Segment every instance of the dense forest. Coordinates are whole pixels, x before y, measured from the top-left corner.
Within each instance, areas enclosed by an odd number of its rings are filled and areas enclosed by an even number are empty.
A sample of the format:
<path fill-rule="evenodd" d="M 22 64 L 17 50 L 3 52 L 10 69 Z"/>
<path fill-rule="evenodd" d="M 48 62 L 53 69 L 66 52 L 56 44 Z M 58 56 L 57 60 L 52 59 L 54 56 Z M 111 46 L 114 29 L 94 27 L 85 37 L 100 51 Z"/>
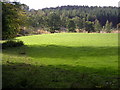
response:
<path fill-rule="evenodd" d="M 63 31 L 72 32 L 76 32 L 77 29 L 79 32 L 86 31 L 89 33 L 92 32 L 97 32 L 104 31 L 108 33 L 112 32 L 110 31 L 115 29 L 117 30 L 120 26 L 119 15 L 120 17 L 118 10 L 120 8 L 116 7 L 111 7 L 113 6 L 106 7 L 90 6 L 92 7 L 86 6 L 69 6 L 71 5 L 58 7 L 52 8 L 54 7 L 49 8 L 45 8 L 36 10 L 32 9 L 29 9 L 29 6 L 22 4 L 18 2 L 2 2 L 3 9 L 3 16 L 2 20 L 3 24 L 3 38 L 5 39 L 13 37 L 17 34 L 34 33 L 38 30 L 48 31 L 52 33 L 57 32 Z M 9 37 L 5 34 L 10 34 L 9 36 Z M 11 35 L 12 32 L 13 35 Z"/>

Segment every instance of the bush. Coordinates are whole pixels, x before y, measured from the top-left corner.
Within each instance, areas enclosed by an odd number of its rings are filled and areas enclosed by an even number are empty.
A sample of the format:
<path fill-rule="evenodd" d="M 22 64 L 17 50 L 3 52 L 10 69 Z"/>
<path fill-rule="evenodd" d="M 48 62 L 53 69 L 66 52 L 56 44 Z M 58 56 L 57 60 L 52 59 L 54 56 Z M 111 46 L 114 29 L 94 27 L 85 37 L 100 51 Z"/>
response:
<path fill-rule="evenodd" d="M 3 49 L 11 47 L 16 47 L 23 46 L 24 45 L 23 41 L 20 41 L 16 40 L 18 41 L 9 40 L 5 42 L 2 44 L 2 47 Z"/>

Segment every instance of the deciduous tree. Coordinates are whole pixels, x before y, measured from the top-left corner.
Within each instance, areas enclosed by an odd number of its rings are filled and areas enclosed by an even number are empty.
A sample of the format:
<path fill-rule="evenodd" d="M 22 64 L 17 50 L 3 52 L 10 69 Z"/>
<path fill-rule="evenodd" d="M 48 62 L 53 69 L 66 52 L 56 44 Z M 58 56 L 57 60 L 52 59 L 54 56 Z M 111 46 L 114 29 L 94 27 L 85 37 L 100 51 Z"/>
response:
<path fill-rule="evenodd" d="M 20 30 L 20 26 L 24 25 L 25 21 L 25 14 L 20 7 L 20 3 L 15 2 L 11 3 L 6 2 L 2 2 L 2 39 L 10 39 L 16 37 L 17 34 Z"/>

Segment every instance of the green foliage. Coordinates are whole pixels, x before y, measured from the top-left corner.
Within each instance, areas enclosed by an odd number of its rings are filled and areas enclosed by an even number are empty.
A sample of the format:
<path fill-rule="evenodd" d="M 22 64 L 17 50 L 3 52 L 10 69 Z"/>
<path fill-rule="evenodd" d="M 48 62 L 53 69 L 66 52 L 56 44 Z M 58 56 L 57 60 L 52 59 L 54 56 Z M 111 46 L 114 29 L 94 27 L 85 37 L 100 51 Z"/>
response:
<path fill-rule="evenodd" d="M 23 41 L 17 41 L 9 40 L 3 43 L 2 44 L 2 48 L 4 49 L 14 47 L 19 47 L 24 45 Z"/>
<path fill-rule="evenodd" d="M 69 20 L 68 22 L 67 29 L 68 27 L 68 31 L 73 32 L 75 32 L 76 26 L 75 27 L 75 22 L 73 20 Z"/>
<path fill-rule="evenodd" d="M 60 16 L 55 13 L 52 12 L 48 17 L 48 26 L 50 30 L 50 32 L 54 33 L 56 31 L 54 30 L 59 30 L 61 26 L 61 21 Z"/>
<path fill-rule="evenodd" d="M 18 3 L 2 3 L 2 8 L 3 6 L 2 11 L 2 39 L 10 39 L 16 37 L 17 34 L 20 30 L 20 26 L 23 26 L 25 23 L 25 14 L 20 7 L 20 4 Z"/>
<path fill-rule="evenodd" d="M 48 20 L 45 20 L 44 16 L 41 16 L 41 14 L 31 14 L 29 15 L 28 13 L 29 18 L 28 23 L 29 21 L 29 25 L 35 28 L 35 29 L 40 27 L 44 27 L 45 26 L 45 22 Z M 33 11 L 29 12 L 32 13 L 33 13 Z M 35 10 L 34 12 L 36 12 Z"/>
<path fill-rule="evenodd" d="M 120 30 L 120 23 L 117 24 L 117 29 Z"/>
<path fill-rule="evenodd" d="M 95 31 L 94 30 L 94 23 L 90 21 L 86 21 L 85 24 L 85 30 L 89 32 L 88 33 Z"/>
<path fill-rule="evenodd" d="M 62 29 L 66 31 L 67 30 L 73 32 L 75 32 L 75 29 L 81 29 L 85 30 L 89 32 L 93 32 L 95 28 L 95 31 L 100 32 L 102 26 L 105 26 L 106 29 L 105 30 L 106 32 L 110 32 L 109 27 L 113 27 L 116 28 L 116 27 L 119 22 L 116 22 L 118 18 L 117 15 L 118 17 L 117 7 L 97 7 L 79 6 L 64 6 L 53 8 L 46 8 L 37 10 L 31 9 L 29 11 L 29 7 L 28 6 L 24 4 L 20 4 L 19 2 L 9 2 L 11 3 L 6 2 L 8 3 L 3 3 L 3 15 L 2 13 L 3 19 L 2 17 L 3 25 L 3 30 L 2 35 L 3 33 L 3 39 L 8 39 L 16 37 L 16 36 L 20 31 L 22 29 L 26 28 L 26 30 L 32 29 L 31 30 L 31 32 L 35 31 L 39 29 L 50 31 L 52 33 L 56 32 L 54 31 Z M 110 23 L 108 26 L 106 23 L 107 20 L 112 23 Z M 98 21 L 95 21 L 96 20 Z"/>
<path fill-rule="evenodd" d="M 68 26 L 69 20 L 73 20 L 75 24 L 75 27 L 78 29 L 83 29 L 85 30 L 87 28 L 87 30 L 89 26 L 87 27 L 86 28 L 85 22 L 87 21 L 92 22 L 97 25 L 95 25 L 95 29 L 97 29 L 94 31 L 100 32 L 100 28 L 99 30 L 98 28 L 105 26 L 107 20 L 113 23 L 112 27 L 116 28 L 116 27 L 119 22 L 115 22 L 118 20 L 118 13 L 117 9 L 119 8 L 115 7 L 94 7 L 90 6 L 92 7 L 84 6 L 60 6 L 62 7 L 50 8 L 46 8 L 37 10 L 31 9 L 28 14 L 29 18 L 29 22 L 31 23 L 30 25 L 35 28 L 38 29 L 42 29 L 40 28 L 44 29 L 49 28 L 49 31 L 54 33 L 56 29 L 57 30 L 60 30 L 60 28 L 64 28 L 69 29 L 67 28 Z M 98 20 L 99 24 L 97 24 L 98 23 L 94 20 Z M 95 30 L 90 30 L 91 32 Z"/>
<path fill-rule="evenodd" d="M 68 17 L 70 19 L 77 17 L 75 16 L 82 18 L 80 19 L 85 18 L 86 21 L 90 21 L 94 22 L 97 18 L 100 22 L 101 26 L 104 26 L 107 20 L 108 20 L 113 23 L 113 27 L 116 27 L 117 23 L 120 23 L 115 21 L 118 21 L 118 8 L 116 7 L 104 7 L 90 6 L 92 7 L 86 6 L 75 6 L 67 5 L 69 6 L 64 6 L 53 8 L 47 8 L 41 9 L 47 14 L 53 11 L 58 13 L 60 15 L 64 17 Z"/>
<path fill-rule="evenodd" d="M 111 31 L 112 23 L 108 23 L 110 22 L 107 20 L 105 26 L 105 31 L 108 33 L 112 32 Z"/>
<path fill-rule="evenodd" d="M 76 17 L 72 19 L 75 21 L 73 22 L 75 22 L 77 30 L 78 29 L 83 29 L 84 27 L 84 23 L 83 19 L 78 18 L 80 17 Z"/>
<path fill-rule="evenodd" d="M 9 3 L 4 3 L 2 4 L 3 10 L 2 17 L 3 15 L 2 20 L 3 25 L 2 28 L 2 34 L 3 38 L 1 39 L 6 39 L 15 37 L 16 33 L 19 31 L 18 26 L 19 28 L 19 24 L 16 24 L 17 20 L 18 19 L 16 19 L 18 15 L 16 11 L 14 10 L 17 8 L 13 7 L 15 6 Z"/>
<path fill-rule="evenodd" d="M 99 34 L 102 28 L 98 20 L 95 20 L 95 24 L 94 27 L 95 31 L 99 32 Z"/>

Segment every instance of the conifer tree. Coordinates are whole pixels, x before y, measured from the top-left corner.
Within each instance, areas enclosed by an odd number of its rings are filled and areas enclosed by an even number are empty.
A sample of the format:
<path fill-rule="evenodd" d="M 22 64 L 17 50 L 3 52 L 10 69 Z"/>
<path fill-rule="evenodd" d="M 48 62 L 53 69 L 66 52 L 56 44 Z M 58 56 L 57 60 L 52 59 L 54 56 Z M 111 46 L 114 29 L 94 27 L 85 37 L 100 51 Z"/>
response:
<path fill-rule="evenodd" d="M 105 26 L 105 30 L 108 34 L 109 33 L 111 32 L 112 22 L 108 23 L 110 22 L 107 20 Z"/>
<path fill-rule="evenodd" d="M 101 29 L 102 29 L 100 24 L 98 20 L 96 18 L 94 28 L 95 31 L 100 33 Z"/>

